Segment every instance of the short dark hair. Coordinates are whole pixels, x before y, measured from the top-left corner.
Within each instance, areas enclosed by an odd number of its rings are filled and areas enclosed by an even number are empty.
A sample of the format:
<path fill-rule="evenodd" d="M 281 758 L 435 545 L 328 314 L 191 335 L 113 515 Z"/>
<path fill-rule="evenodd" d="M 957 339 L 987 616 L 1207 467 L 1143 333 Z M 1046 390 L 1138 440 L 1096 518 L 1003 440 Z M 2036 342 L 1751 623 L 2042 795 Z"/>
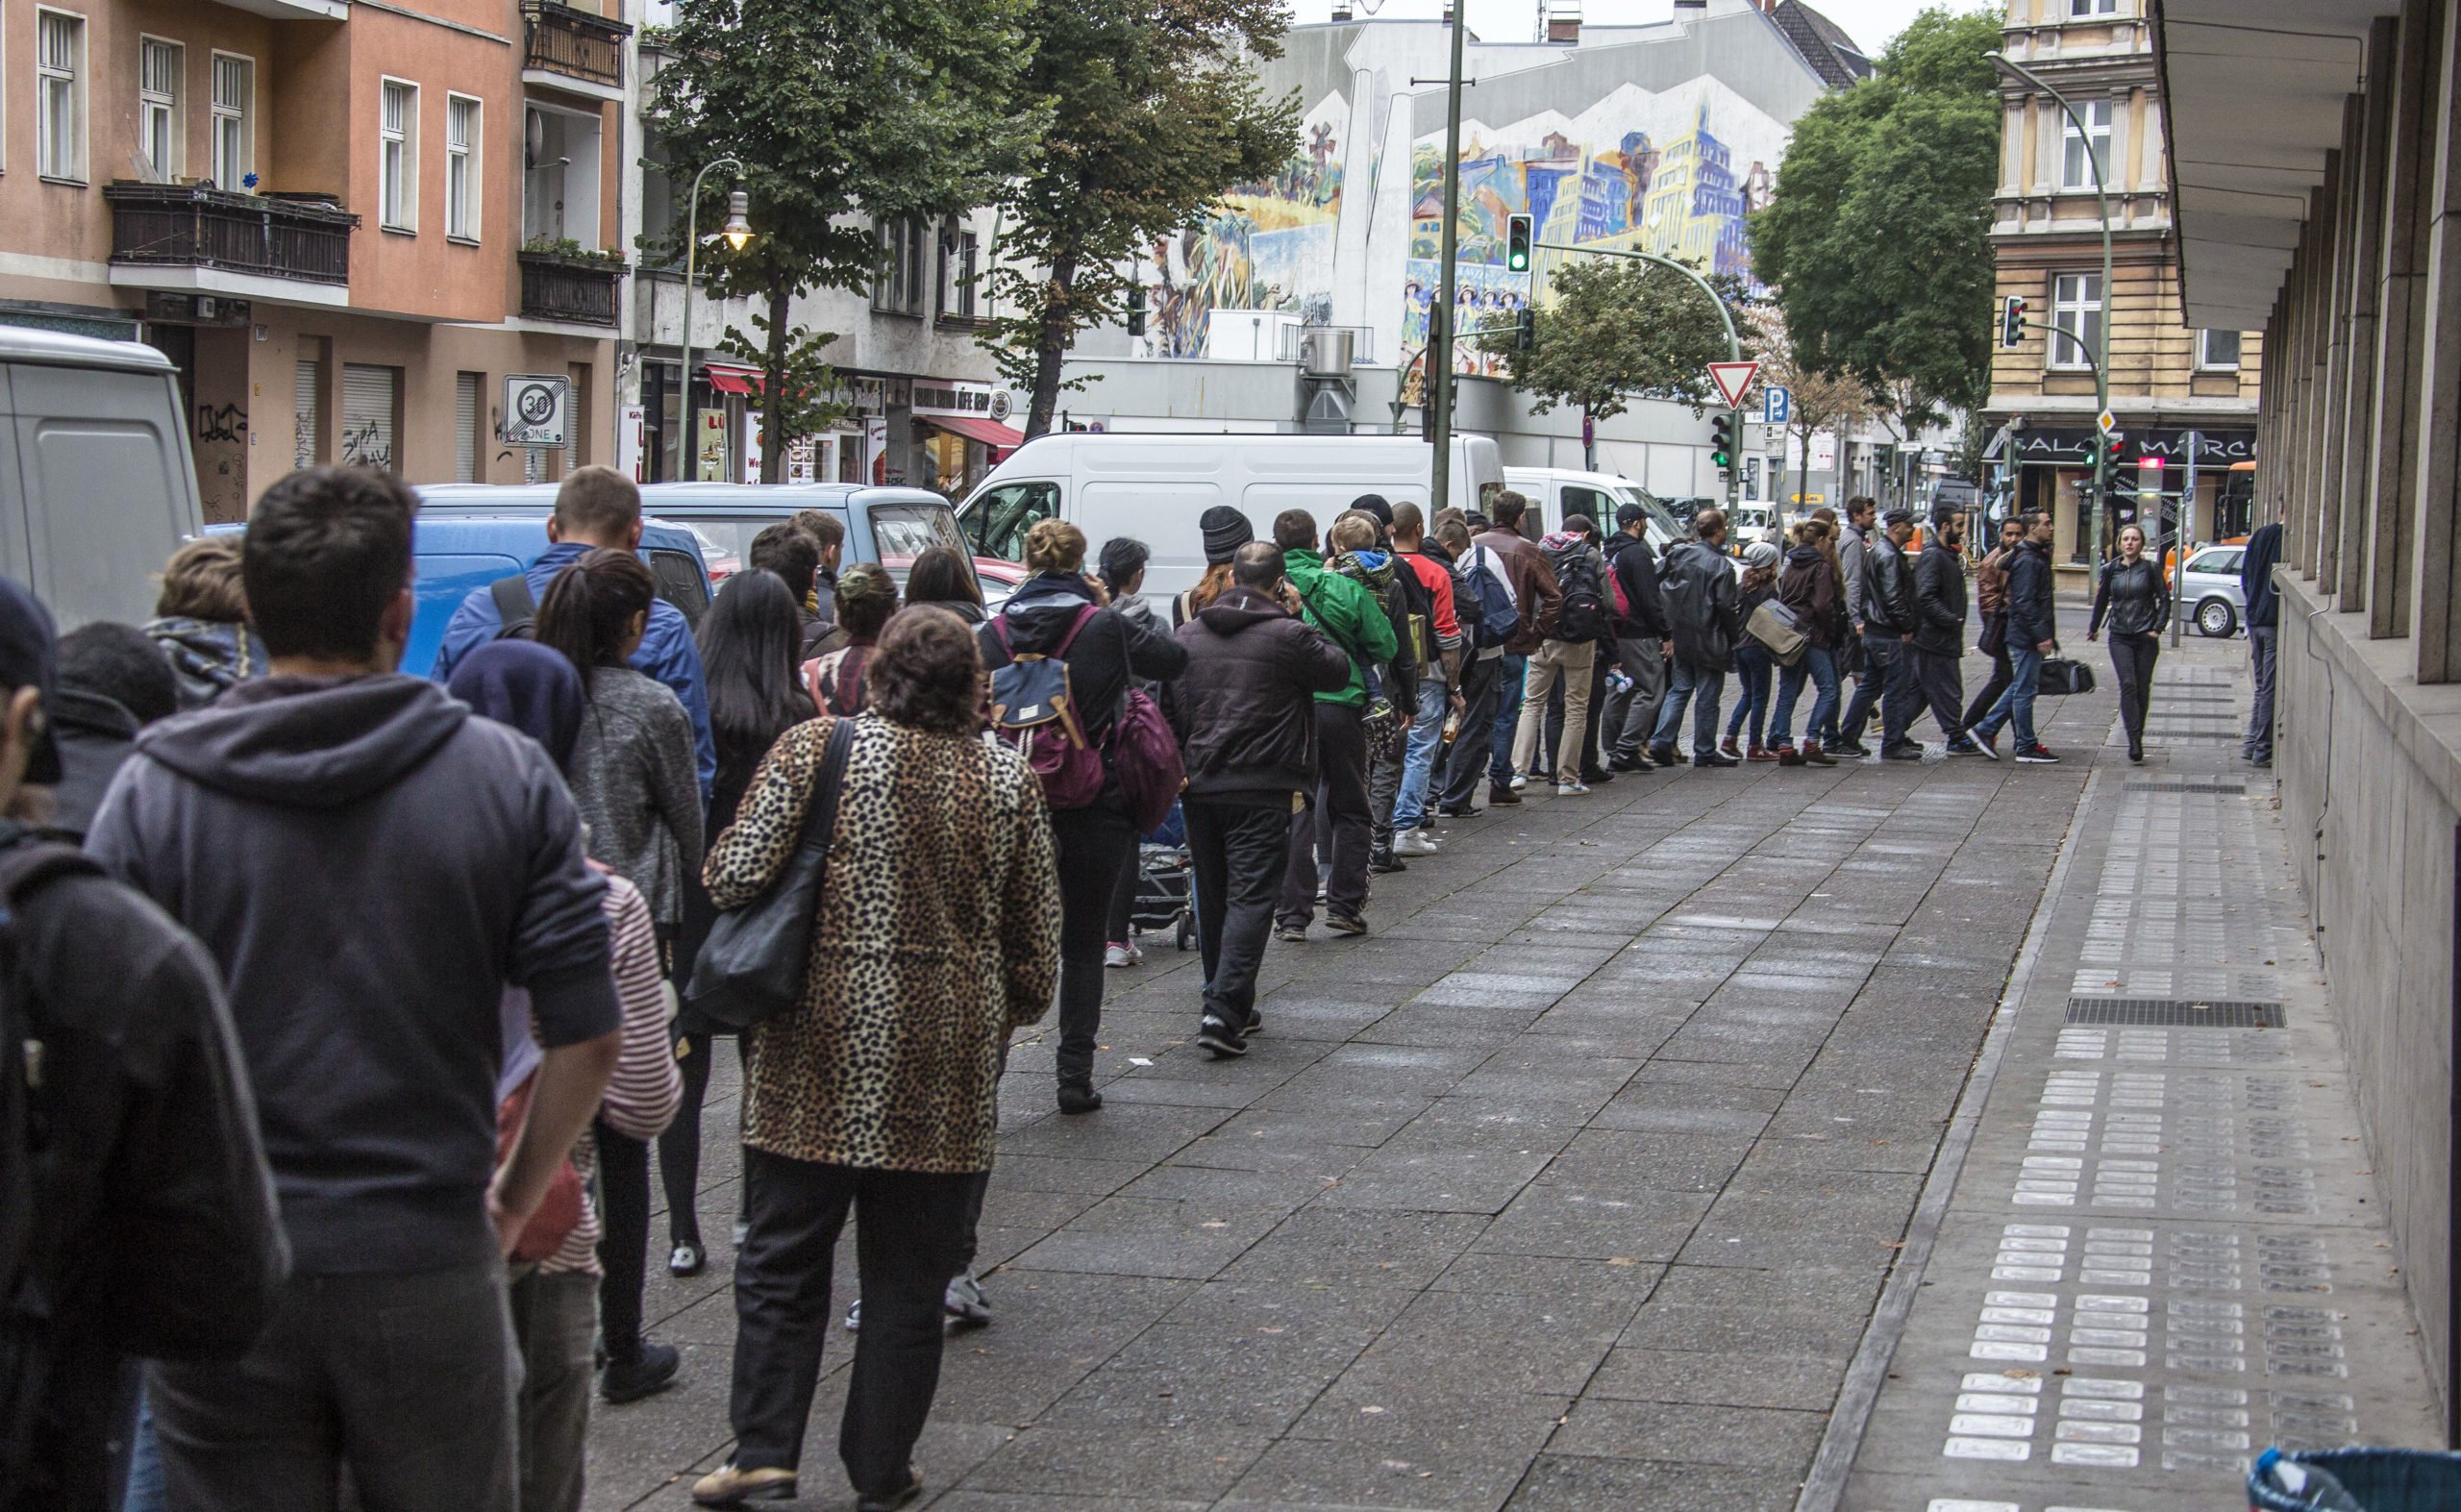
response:
<path fill-rule="evenodd" d="M 982 729 L 982 671 L 979 645 L 967 626 L 951 610 L 930 604 L 911 607 L 889 621 L 863 670 L 867 702 L 875 711 L 894 723 L 945 734 L 969 735 Z"/>
<path fill-rule="evenodd" d="M 810 536 L 816 546 L 824 555 L 829 548 L 842 544 L 845 533 L 845 523 L 831 512 L 816 508 L 799 510 L 790 523 Z"/>
<path fill-rule="evenodd" d="M 321 466 L 293 472 L 274 482 L 253 508 L 242 551 L 242 582 L 252 618 L 269 655 L 362 658 L 375 653 L 384 615 L 412 580 L 411 525 L 418 499 L 396 476 L 364 467 Z"/>
<path fill-rule="evenodd" d="M 571 472 L 559 487 L 554 513 L 563 537 L 602 542 L 628 533 L 641 519 L 642 509 L 638 486 L 629 476 L 604 465 L 585 465 Z"/>
<path fill-rule="evenodd" d="M 2037 526 L 2048 522 L 2051 518 L 2046 512 L 2038 510 L 2027 510 L 2019 517 L 2026 529 L 2029 531 Z"/>
<path fill-rule="evenodd" d="M 1281 580 L 1287 569 L 1283 551 L 1271 543 L 1253 541 L 1237 549 L 1230 565 L 1232 580 L 1236 585 L 1269 591 Z"/>
<path fill-rule="evenodd" d="M 819 561 L 819 548 L 808 533 L 786 522 L 765 527 L 753 537 L 745 559 L 751 569 L 771 572 L 780 578 L 800 602 L 811 592 Z"/>
<path fill-rule="evenodd" d="M 1273 535 L 1275 544 L 1284 551 L 1308 549 L 1316 542 L 1317 527 L 1313 514 L 1304 508 L 1293 508 L 1281 512 L 1274 521 Z"/>
<path fill-rule="evenodd" d="M 1496 528 L 1506 531 L 1517 531 L 1529 506 L 1529 500 L 1517 491 L 1506 489 L 1499 492 L 1492 501 L 1490 514 L 1491 522 Z"/>
<path fill-rule="evenodd" d="M 655 582 L 649 569 L 633 552 L 599 547 L 584 553 L 557 573 L 540 599 L 535 619 L 536 640 L 564 655 L 579 671 L 585 687 L 592 683 L 597 667 L 616 664 L 632 619 L 648 612 L 655 596 Z"/>
<path fill-rule="evenodd" d="M 1597 533 L 1596 523 L 1586 515 L 1575 514 L 1567 517 L 1564 522 L 1563 529 L 1566 533 L 1587 536 L 1594 536 Z"/>
<path fill-rule="evenodd" d="M 850 636 L 869 637 L 878 635 L 898 610 L 898 591 L 895 582 L 881 565 L 865 562 L 850 567 L 838 582 L 835 594 L 836 624 Z"/>
<path fill-rule="evenodd" d="M 963 554 L 951 546 L 932 546 L 918 554 L 909 570 L 906 585 L 906 603 L 909 606 L 966 602 L 982 607 L 982 593 Z"/>
<path fill-rule="evenodd" d="M 1856 495 L 1847 501 L 1846 508 L 1849 520 L 1873 513 L 1877 508 L 1877 502 L 1869 496 Z"/>
<path fill-rule="evenodd" d="M 1116 596 L 1127 582 L 1143 570 L 1150 558 L 1150 549 L 1141 541 L 1131 537 L 1120 536 L 1106 541 L 1098 555 L 1098 575 L 1107 590 Z"/>
<path fill-rule="evenodd" d="M 1415 538 L 1424 538 L 1426 532 L 1424 515 L 1418 504 L 1406 501 L 1392 506 L 1393 512 L 1389 527 L 1396 537 L 1405 535 Z"/>
<path fill-rule="evenodd" d="M 110 699 L 144 725 L 168 716 L 178 710 L 178 683 L 169 661 L 154 639 L 133 626 L 111 622 L 92 622 L 61 637 L 57 644 L 57 686 Z"/>

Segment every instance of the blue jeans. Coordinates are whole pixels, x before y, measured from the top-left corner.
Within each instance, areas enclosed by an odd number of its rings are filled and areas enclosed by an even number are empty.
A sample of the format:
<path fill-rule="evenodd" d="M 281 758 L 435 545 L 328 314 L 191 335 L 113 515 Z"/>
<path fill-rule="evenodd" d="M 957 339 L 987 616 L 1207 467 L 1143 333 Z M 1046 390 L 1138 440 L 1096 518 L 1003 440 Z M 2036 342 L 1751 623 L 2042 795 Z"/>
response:
<path fill-rule="evenodd" d="M 2014 723 L 2018 748 L 2035 745 L 2034 709 L 2044 654 L 2033 644 L 2011 641 L 2007 648 L 2013 675 L 2010 685 L 1974 732 L 1978 738 L 1993 738 L 2003 724 Z"/>
<path fill-rule="evenodd" d="M 1508 786 L 1513 777 L 1512 747 L 1517 731 L 1527 667 L 1527 657 L 1506 653 L 1502 658 L 1498 705 L 1492 731 L 1491 782 L 1498 786 Z"/>
<path fill-rule="evenodd" d="M 1671 682 L 1652 740 L 1653 750 L 1673 750 L 1687 704 L 1693 704 L 1696 689 L 1699 695 L 1693 721 L 1695 756 L 1705 756 L 1715 754 L 1718 735 L 1718 715 L 1727 674 L 1723 671 L 1702 668 L 1678 657 L 1674 663 Z"/>
<path fill-rule="evenodd" d="M 1726 732 L 1729 740 L 1751 724 L 1751 747 L 1761 748 L 1768 716 L 1775 662 L 1769 653 L 1756 642 L 1748 641 L 1737 646 L 1734 657 L 1739 692 L 1737 703 L 1728 720 Z"/>
<path fill-rule="evenodd" d="M 1401 786 L 1395 805 L 1392 824 L 1397 834 L 1417 827 L 1425 817 L 1433 764 L 1449 708 L 1449 690 L 1438 677 L 1422 676 L 1418 701 L 1406 740 Z"/>
<path fill-rule="evenodd" d="M 1805 726 L 1808 738 L 1817 740 L 1832 727 L 1838 711 L 1838 681 L 1831 652 L 1818 647 L 1807 647 L 1803 657 L 1794 665 L 1783 669 L 1779 676 L 1775 709 L 1768 732 L 1768 742 L 1773 748 L 1792 744 L 1793 713 L 1807 677 L 1817 691 Z"/>

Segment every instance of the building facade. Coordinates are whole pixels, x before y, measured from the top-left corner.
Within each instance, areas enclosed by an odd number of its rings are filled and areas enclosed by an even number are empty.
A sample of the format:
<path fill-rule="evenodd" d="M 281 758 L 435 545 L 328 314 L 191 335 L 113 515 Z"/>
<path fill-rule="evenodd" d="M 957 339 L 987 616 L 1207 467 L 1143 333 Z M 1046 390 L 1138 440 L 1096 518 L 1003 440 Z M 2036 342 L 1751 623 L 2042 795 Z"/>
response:
<path fill-rule="evenodd" d="M 432 0 L 378 6 L 334 0 L 68 0 L 0 5 L 0 319 L 146 340 L 179 363 L 208 519 L 236 521 L 271 480 L 306 462 L 368 462 L 424 481 L 544 478 L 610 454 L 622 175 L 610 141 L 631 29 L 588 0 Z M 509 377 L 560 396 L 560 411 L 506 419 Z M 561 430 L 561 446 L 508 443 Z"/>
<path fill-rule="evenodd" d="M 2253 460 L 2262 337 L 2233 330 L 2191 328 L 2184 316 L 2150 0 L 2006 0 L 2003 55 L 2041 77 L 2075 108 L 2083 129 L 2048 93 L 2011 73 L 2002 73 L 2003 137 L 1993 230 L 1999 297 L 2026 302 L 2022 340 L 1996 348 L 1985 422 L 2001 428 L 1988 457 L 2012 506 L 2052 513 L 2058 560 L 2083 563 L 2098 435 L 2097 366 L 2108 322 L 2109 400 L 2122 444 L 2100 531 L 2106 550 L 2120 524 L 2161 511 L 2199 541 L 2245 532 L 2245 490 L 2232 484 L 2232 466 Z M 2109 289 L 2103 288 L 2101 211 L 2096 170 L 2107 191 L 2112 264 Z"/>

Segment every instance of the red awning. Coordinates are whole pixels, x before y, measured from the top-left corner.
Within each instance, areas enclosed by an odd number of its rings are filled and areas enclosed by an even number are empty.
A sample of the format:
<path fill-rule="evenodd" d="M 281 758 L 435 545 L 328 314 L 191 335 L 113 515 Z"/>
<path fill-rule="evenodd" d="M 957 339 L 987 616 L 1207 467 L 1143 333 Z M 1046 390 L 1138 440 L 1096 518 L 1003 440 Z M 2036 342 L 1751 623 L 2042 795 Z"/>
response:
<path fill-rule="evenodd" d="M 990 419 L 932 414 L 913 417 L 923 423 L 1000 450 L 1012 449 L 1022 444 L 1025 438 L 1021 431 Z"/>
<path fill-rule="evenodd" d="M 760 373 L 755 369 L 726 367 L 710 364 L 706 367 L 711 388 L 717 392 L 751 396 L 759 393 Z"/>

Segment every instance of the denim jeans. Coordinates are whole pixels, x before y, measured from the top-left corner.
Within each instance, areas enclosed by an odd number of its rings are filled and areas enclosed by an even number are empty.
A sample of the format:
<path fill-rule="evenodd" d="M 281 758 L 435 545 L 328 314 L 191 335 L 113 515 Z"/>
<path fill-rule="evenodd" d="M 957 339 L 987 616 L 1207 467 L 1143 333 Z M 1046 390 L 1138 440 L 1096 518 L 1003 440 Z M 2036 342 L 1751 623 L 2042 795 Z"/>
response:
<path fill-rule="evenodd" d="M 1440 678 L 1429 676 L 1421 679 L 1417 706 L 1406 737 L 1401 787 L 1393 811 L 1392 828 L 1397 834 L 1417 827 L 1426 816 L 1434 761 L 1442 741 L 1443 729 L 1449 708 L 1449 690 Z"/>
<path fill-rule="evenodd" d="M 1807 647 L 1802 659 L 1780 673 L 1767 739 L 1772 748 L 1792 744 L 1793 713 L 1807 677 L 1817 690 L 1805 726 L 1808 738 L 1815 739 L 1834 722 L 1838 707 L 1838 682 L 1832 653 L 1821 647 Z"/>
<path fill-rule="evenodd" d="M 1696 689 L 1699 698 L 1693 711 L 1694 756 L 1706 756 L 1715 754 L 1718 737 L 1719 711 L 1726 677 L 1725 671 L 1703 668 L 1678 657 L 1674 660 L 1671 684 L 1663 702 L 1652 743 L 1653 750 L 1670 751 L 1675 747 L 1687 705 L 1694 705 Z"/>
<path fill-rule="evenodd" d="M 1492 731 L 1492 753 L 1489 772 L 1491 783 L 1498 786 L 1508 786 L 1514 774 L 1512 763 L 1512 744 L 1517 731 L 1528 662 L 1525 657 L 1508 653 L 1503 657 L 1499 679 L 1499 694 Z"/>
<path fill-rule="evenodd" d="M 1728 720 L 1726 734 L 1730 740 L 1750 723 L 1751 728 L 1750 745 L 1754 748 L 1762 747 L 1770 704 L 1774 660 L 1766 650 L 1755 642 L 1738 645 L 1734 653 L 1735 670 L 1738 680 L 1738 701 Z"/>
<path fill-rule="evenodd" d="M 1975 733 L 1993 737 L 2003 724 L 2014 723 L 2017 745 L 2022 748 L 2038 743 L 2034 726 L 2034 708 L 2044 654 L 2031 643 L 2010 642 L 2008 649 L 2013 674 L 2009 687 L 1986 716 Z"/>

